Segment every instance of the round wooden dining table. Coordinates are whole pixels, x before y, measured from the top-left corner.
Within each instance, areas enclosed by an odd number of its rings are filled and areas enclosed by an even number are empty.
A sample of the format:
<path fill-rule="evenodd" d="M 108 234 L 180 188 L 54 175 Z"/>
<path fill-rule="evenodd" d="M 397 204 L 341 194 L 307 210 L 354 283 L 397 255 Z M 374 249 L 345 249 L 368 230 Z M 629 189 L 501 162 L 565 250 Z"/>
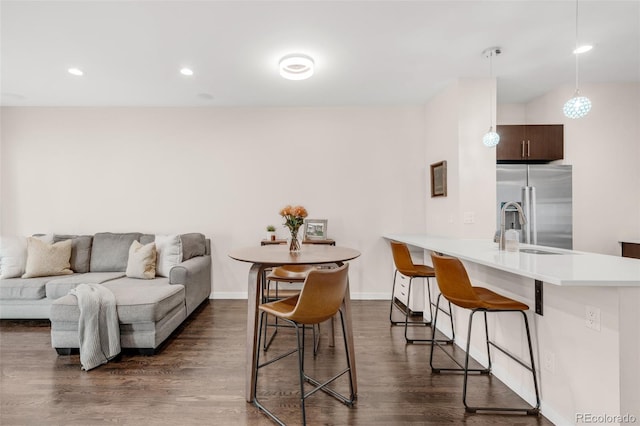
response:
<path fill-rule="evenodd" d="M 261 298 L 262 281 L 265 269 L 276 266 L 302 264 L 308 265 L 331 264 L 340 266 L 345 262 L 360 257 L 360 252 L 354 249 L 339 246 L 319 245 L 305 245 L 299 253 L 290 253 L 287 245 L 267 245 L 265 246 L 254 246 L 232 250 L 228 255 L 233 259 L 244 262 L 252 263 L 249 273 L 248 282 L 247 325 L 246 364 L 245 394 L 247 402 L 253 402 L 255 396 L 254 391 L 255 376 L 253 367 L 256 359 L 258 349 L 258 308 Z M 355 351 L 353 341 L 353 332 L 351 316 L 350 295 L 349 285 L 348 284 L 342 306 L 345 323 L 347 342 L 351 356 L 350 360 L 354 394 L 357 395 L 357 389 Z"/>

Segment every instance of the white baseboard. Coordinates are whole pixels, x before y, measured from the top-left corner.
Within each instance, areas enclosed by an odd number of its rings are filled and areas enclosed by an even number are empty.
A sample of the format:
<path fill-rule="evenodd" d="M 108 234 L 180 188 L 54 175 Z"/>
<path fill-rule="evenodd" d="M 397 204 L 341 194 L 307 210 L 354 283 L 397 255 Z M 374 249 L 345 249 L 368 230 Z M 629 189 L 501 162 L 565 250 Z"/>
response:
<path fill-rule="evenodd" d="M 385 293 L 355 293 L 351 295 L 351 300 L 389 300 L 391 294 Z M 247 292 L 215 292 L 210 295 L 210 299 L 247 299 Z"/>
<path fill-rule="evenodd" d="M 215 292 L 210 295 L 210 299 L 247 299 L 247 292 Z"/>
<path fill-rule="evenodd" d="M 352 293 L 351 295 L 351 299 L 354 300 L 390 300 L 391 295 L 390 292 L 388 293 Z"/>

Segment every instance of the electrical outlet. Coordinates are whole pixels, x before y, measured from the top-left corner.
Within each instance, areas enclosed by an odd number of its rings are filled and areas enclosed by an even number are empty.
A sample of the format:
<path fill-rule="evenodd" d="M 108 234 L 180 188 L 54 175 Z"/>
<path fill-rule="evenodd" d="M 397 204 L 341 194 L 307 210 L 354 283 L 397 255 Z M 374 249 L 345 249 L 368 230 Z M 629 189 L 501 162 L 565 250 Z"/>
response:
<path fill-rule="evenodd" d="M 543 365 L 546 370 L 552 373 L 555 373 L 555 357 L 554 353 L 547 351 L 545 351 L 543 357 Z"/>
<path fill-rule="evenodd" d="M 600 310 L 599 308 L 587 305 L 585 311 L 586 316 L 585 321 L 587 327 L 594 330 L 599 331 L 601 330 L 600 317 Z"/>

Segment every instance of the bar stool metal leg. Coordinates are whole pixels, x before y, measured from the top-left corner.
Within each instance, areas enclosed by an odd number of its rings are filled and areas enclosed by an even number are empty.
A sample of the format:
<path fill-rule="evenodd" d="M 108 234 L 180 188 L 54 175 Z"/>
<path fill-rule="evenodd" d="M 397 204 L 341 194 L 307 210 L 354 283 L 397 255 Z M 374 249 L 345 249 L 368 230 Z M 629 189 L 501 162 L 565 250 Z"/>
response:
<path fill-rule="evenodd" d="M 392 289 L 390 306 L 389 315 L 389 320 L 392 325 L 397 325 L 398 323 L 399 322 L 394 321 L 392 317 L 393 309 L 395 304 L 394 302 L 395 294 L 395 290 L 397 275 L 398 271 L 396 270 L 395 269 L 394 274 Z"/>
<path fill-rule="evenodd" d="M 429 277 L 424 277 L 426 280 L 426 284 L 428 292 L 428 304 L 431 316 L 430 321 L 411 323 L 408 322 L 408 311 L 406 312 L 404 326 L 405 324 L 404 336 L 407 343 L 432 343 L 435 338 L 435 333 L 432 333 L 431 339 L 410 339 L 407 333 L 409 325 L 420 325 L 431 326 L 433 331 L 435 331 L 435 326 L 433 314 L 431 307 L 433 304 L 431 297 Z M 452 345 L 455 338 L 455 333 L 453 325 L 453 319 L 451 307 L 449 303 L 449 312 L 444 311 L 442 312 L 450 316 L 453 336 L 452 339 L 438 339 L 438 342 Z M 408 304 L 411 296 L 411 290 L 412 278 L 410 278 L 408 288 Z M 439 309 L 436 305 L 436 311 Z"/>
<path fill-rule="evenodd" d="M 301 337 L 300 328 L 297 324 L 294 324 L 295 329 L 296 333 L 297 347 L 298 357 L 299 371 L 300 393 L 301 410 L 302 420 L 302 424 L 306 426 L 305 394 L 304 387 L 305 380 L 304 369 L 304 325 L 302 328 L 302 335 Z"/>
<path fill-rule="evenodd" d="M 348 406 L 352 406 L 355 399 L 356 398 L 353 389 L 353 378 L 350 366 L 350 353 L 347 340 L 342 310 L 339 310 L 340 316 L 347 364 L 347 368 L 342 371 L 323 383 L 321 383 L 315 379 L 310 377 L 305 374 L 304 377 L 307 382 L 317 387 L 306 394 L 305 398 L 320 390 L 337 399 L 341 402 Z M 350 394 L 348 398 L 332 389 L 326 386 L 346 373 L 348 373 L 349 385 Z"/>
<path fill-rule="evenodd" d="M 470 333 L 469 334 L 467 344 L 467 352 L 465 360 L 465 368 L 463 392 L 463 403 L 465 407 L 465 411 L 469 413 L 475 413 L 478 411 L 494 411 L 517 412 L 524 412 L 528 415 L 539 415 L 540 402 L 536 371 L 534 360 L 528 320 L 524 311 L 517 311 L 509 310 L 507 311 L 492 311 L 495 312 L 520 312 L 523 316 L 524 323 L 527 336 L 530 360 L 530 365 L 526 364 L 493 342 L 489 340 L 487 331 L 487 346 L 489 358 L 489 370 L 491 367 L 489 345 L 499 350 L 504 354 L 531 372 L 533 380 L 536 399 L 536 405 L 532 408 L 493 407 L 469 406 L 466 399 L 466 395 L 468 375 L 468 365 L 470 341 Z M 471 326 L 473 315 L 479 311 L 483 311 L 485 319 L 485 331 L 488 330 L 486 320 L 486 312 L 493 312 L 479 309 L 475 309 L 471 311 L 469 325 L 469 333 L 471 330 Z"/>
<path fill-rule="evenodd" d="M 506 412 L 523 412 L 528 415 L 539 415 L 540 399 L 537 378 L 530 332 L 528 321 L 525 311 L 515 310 L 506 310 L 496 311 L 480 309 L 474 309 L 470 311 L 467 339 L 465 359 L 464 365 L 462 365 L 450 354 L 442 348 L 443 352 L 461 368 L 446 368 L 434 367 L 433 362 L 434 346 L 442 347 L 436 342 L 432 345 L 430 356 L 430 365 L 432 372 L 437 374 L 444 371 L 449 372 L 462 372 L 464 376 L 463 385 L 463 403 L 465 407 L 465 411 L 469 413 L 475 413 L 479 411 Z M 498 407 L 478 406 L 470 406 L 467 401 L 467 395 L 468 379 L 469 373 L 490 374 L 492 364 L 490 352 L 490 347 L 494 347 L 532 373 L 536 402 L 535 406 L 531 408 Z M 528 343 L 530 365 L 528 365 L 489 339 L 488 333 L 487 316 L 487 312 L 520 312 L 523 317 Z M 473 322 L 473 317 L 476 312 L 483 312 L 485 323 L 486 346 L 487 350 L 488 368 L 480 369 L 475 369 L 469 368 L 470 348 L 471 334 Z M 438 312 L 436 309 L 434 320 L 434 330 L 437 323 Z M 439 304 L 441 295 L 439 294 L 437 304 Z"/>
<path fill-rule="evenodd" d="M 410 311 L 409 307 L 411 300 L 411 294 L 412 282 L 415 277 L 408 277 L 409 281 L 407 291 L 407 306 L 405 306 L 405 309 L 401 309 L 395 302 L 395 287 L 397 275 L 398 271 L 396 270 L 394 274 L 394 280 L 392 290 L 389 318 L 391 325 L 404 325 L 405 327 L 410 326 L 428 326 L 432 323 L 429 321 L 418 321 L 408 322 L 409 311 Z M 394 307 L 400 311 L 404 312 L 405 317 L 404 321 L 397 321 L 393 320 L 393 309 Z M 428 279 L 427 277 L 420 277 Z M 406 338 L 406 332 L 405 335 Z"/>
<path fill-rule="evenodd" d="M 430 356 L 430 366 L 433 373 L 438 374 L 443 371 L 450 372 L 461 372 L 465 370 L 465 367 L 440 345 L 441 341 L 435 340 L 435 333 L 437 325 L 438 315 L 439 311 L 445 312 L 439 306 L 442 294 L 439 294 L 437 300 L 432 329 L 432 337 L 434 344 L 431 345 Z M 459 367 L 457 368 L 447 368 L 435 367 L 433 364 L 434 347 L 438 346 L 443 352 L 446 355 Z M 489 374 L 490 370 L 488 368 L 476 369 L 471 369 L 467 368 L 466 371 L 482 374 Z"/>
<path fill-rule="evenodd" d="M 262 365 L 260 365 L 260 350 L 258 350 L 256 356 L 256 362 L 254 366 L 255 370 L 255 376 L 254 387 L 253 392 L 255 396 L 254 397 L 253 403 L 258 409 L 262 411 L 266 414 L 274 421 L 281 426 L 285 426 L 285 423 L 283 422 L 276 416 L 262 405 L 259 401 L 257 397 L 257 388 L 260 368 L 269 364 L 276 361 L 281 358 L 287 356 L 295 351 L 295 350 Z M 262 337 L 262 324 L 265 319 L 266 313 L 261 312 L 259 321 L 258 346 L 256 347 L 260 348 L 261 341 Z"/>
<path fill-rule="evenodd" d="M 271 364 L 292 354 L 297 351 L 298 357 L 298 368 L 300 387 L 300 398 L 302 417 L 302 425 L 306 425 L 306 411 L 305 402 L 308 397 L 320 390 L 337 399 L 349 407 L 353 406 L 355 399 L 353 384 L 353 378 L 350 366 L 350 353 L 346 333 L 343 312 L 339 310 L 347 364 L 346 368 L 331 378 L 321 383 L 317 380 L 305 374 L 304 369 L 304 352 L 305 326 L 289 320 L 283 319 L 295 329 L 296 335 L 296 348 L 278 356 L 275 358 L 260 364 L 260 351 L 257 353 L 255 366 L 256 378 L 254 385 L 254 405 L 267 415 L 278 424 L 284 426 L 284 422 L 262 404 L 258 399 L 257 392 L 259 372 L 261 368 Z M 349 397 L 346 397 L 328 386 L 331 383 L 348 372 L 349 388 Z M 262 337 L 263 323 L 268 315 L 264 312 L 260 312 L 258 346 L 260 347 Z M 312 390 L 305 393 L 304 383 L 307 382 L 314 386 Z"/>
<path fill-rule="evenodd" d="M 431 307 L 434 307 L 436 311 L 439 309 L 446 315 L 449 317 L 451 329 L 452 337 L 447 343 L 451 343 L 455 342 L 455 331 L 453 317 L 453 312 L 452 307 L 450 302 L 448 302 L 448 312 L 438 307 L 438 305 L 433 303 L 432 300 L 430 290 L 430 281 L 427 284 L 429 292 L 430 310 L 432 322 L 433 322 L 433 317 L 434 313 Z"/>

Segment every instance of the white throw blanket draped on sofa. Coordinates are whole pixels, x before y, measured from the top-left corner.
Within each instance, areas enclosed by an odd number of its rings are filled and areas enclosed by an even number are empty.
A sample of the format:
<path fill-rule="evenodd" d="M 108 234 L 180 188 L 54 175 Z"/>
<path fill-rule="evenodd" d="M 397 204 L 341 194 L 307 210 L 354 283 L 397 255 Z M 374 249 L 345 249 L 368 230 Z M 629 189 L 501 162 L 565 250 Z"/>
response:
<path fill-rule="evenodd" d="M 82 369 L 89 370 L 106 363 L 121 352 L 119 326 L 115 297 L 109 289 L 99 284 L 80 284 L 69 292 L 77 297 L 80 311 L 79 324 L 79 336 L 80 358 Z"/>

